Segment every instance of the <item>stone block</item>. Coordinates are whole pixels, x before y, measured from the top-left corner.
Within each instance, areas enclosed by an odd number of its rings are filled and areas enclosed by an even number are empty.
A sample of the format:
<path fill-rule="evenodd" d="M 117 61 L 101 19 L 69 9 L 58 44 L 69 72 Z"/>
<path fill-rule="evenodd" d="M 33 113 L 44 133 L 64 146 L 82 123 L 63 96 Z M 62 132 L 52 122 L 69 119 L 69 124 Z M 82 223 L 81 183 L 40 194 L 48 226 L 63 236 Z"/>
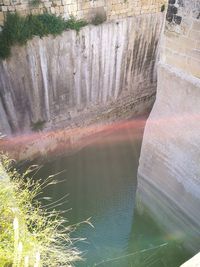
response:
<path fill-rule="evenodd" d="M 60 6 L 59 9 L 60 9 L 60 13 L 63 14 L 64 12 L 64 6 Z"/>
<path fill-rule="evenodd" d="M 191 57 L 192 59 L 192 56 L 195 60 L 199 60 L 200 62 L 200 49 L 191 49 L 188 53 L 189 57 Z M 200 66 L 199 67 L 200 69 Z"/>
<path fill-rule="evenodd" d="M 4 21 L 4 16 L 3 12 L 0 12 L 0 25 L 2 25 Z"/>
<path fill-rule="evenodd" d="M 53 5 L 56 7 L 57 6 L 61 6 L 62 4 L 61 0 L 55 0 L 57 1 L 53 1 Z"/>
<path fill-rule="evenodd" d="M 187 70 L 187 56 L 177 53 L 176 53 L 172 50 L 165 48 L 164 52 L 166 57 L 166 63 L 182 70 Z"/>
<path fill-rule="evenodd" d="M 55 12 L 58 16 L 60 12 L 60 11 L 59 7 L 55 7 Z"/>
<path fill-rule="evenodd" d="M 11 4 L 10 1 L 11 0 L 3 0 L 3 4 L 7 6 L 9 6 Z"/>
<path fill-rule="evenodd" d="M 1 10 L 3 11 L 1 12 L 7 12 L 8 11 L 8 7 L 6 6 L 2 6 Z"/>
<path fill-rule="evenodd" d="M 189 57 L 187 61 L 188 65 L 188 73 L 190 73 L 196 77 L 200 78 L 200 60 L 197 60 L 193 58 Z"/>
<path fill-rule="evenodd" d="M 28 9 L 28 5 L 26 4 L 23 4 L 16 6 L 16 8 L 18 11 L 27 10 Z"/>
<path fill-rule="evenodd" d="M 190 39 L 195 40 L 200 41 L 200 31 L 192 30 L 189 32 L 189 38 L 192 38 Z"/>
<path fill-rule="evenodd" d="M 49 2 L 44 2 L 44 7 L 48 8 L 51 7 L 51 3 Z"/>
<path fill-rule="evenodd" d="M 17 5 L 21 3 L 21 1 L 19 0 L 11 0 L 11 4 L 13 5 Z"/>
<path fill-rule="evenodd" d="M 200 49 L 200 41 L 196 43 L 196 49 Z"/>
<path fill-rule="evenodd" d="M 50 10 L 51 13 L 54 14 L 55 14 L 55 7 L 51 7 Z"/>
<path fill-rule="evenodd" d="M 200 31 L 200 20 L 194 20 L 193 23 L 192 29 L 196 31 Z"/>
<path fill-rule="evenodd" d="M 8 6 L 8 11 L 13 12 L 15 11 L 15 6 Z"/>

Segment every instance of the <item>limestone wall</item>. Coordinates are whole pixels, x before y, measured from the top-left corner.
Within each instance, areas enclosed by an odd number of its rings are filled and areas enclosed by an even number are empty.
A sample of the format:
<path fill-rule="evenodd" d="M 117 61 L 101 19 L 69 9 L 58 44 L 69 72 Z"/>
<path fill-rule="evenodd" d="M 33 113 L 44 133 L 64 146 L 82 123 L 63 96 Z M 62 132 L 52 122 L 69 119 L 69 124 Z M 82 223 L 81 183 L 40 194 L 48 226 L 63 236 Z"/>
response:
<path fill-rule="evenodd" d="M 78 18 L 84 18 L 89 20 L 93 17 L 97 15 L 106 16 L 108 20 L 111 20 L 135 15 L 156 13 L 160 12 L 163 4 L 166 3 L 166 0 L 108 0 L 0 0 L 0 25 L 2 25 L 5 18 L 7 12 L 14 12 L 16 11 L 23 15 L 30 14 L 28 13 L 36 14 L 40 13 L 47 12 L 54 14 L 59 15 L 67 19 L 71 15 L 72 15 Z"/>
<path fill-rule="evenodd" d="M 45 127 L 84 125 L 88 120 L 97 122 L 107 116 L 114 118 L 124 116 L 125 112 L 141 113 L 151 107 L 154 101 L 157 80 L 156 73 L 158 49 L 158 44 L 163 23 L 163 13 L 148 15 L 143 15 L 124 19 L 95 26 L 89 25 L 82 29 L 78 34 L 74 31 L 67 31 L 57 37 L 34 38 L 24 47 L 13 47 L 11 58 L 0 62 L 0 132 L 6 134 L 27 131 L 34 125 L 41 121 L 45 122 Z"/>
<path fill-rule="evenodd" d="M 174 66 L 196 77 L 200 78 L 200 0 L 171 0 L 168 10 L 166 19 L 167 19 L 164 38 L 163 43 L 162 61 Z"/>
<path fill-rule="evenodd" d="M 198 252 L 200 245 L 200 215 L 199 211 L 200 203 L 200 165 L 199 161 L 200 157 L 200 82 L 200 34 L 200 2 L 197 0 L 170 0 L 165 29 L 162 42 L 162 50 L 161 59 L 158 68 L 158 81 L 156 101 L 148 120 L 145 128 L 138 173 L 138 197 L 154 218 L 163 228 L 166 232 L 166 235 L 178 241 L 193 252 Z"/>

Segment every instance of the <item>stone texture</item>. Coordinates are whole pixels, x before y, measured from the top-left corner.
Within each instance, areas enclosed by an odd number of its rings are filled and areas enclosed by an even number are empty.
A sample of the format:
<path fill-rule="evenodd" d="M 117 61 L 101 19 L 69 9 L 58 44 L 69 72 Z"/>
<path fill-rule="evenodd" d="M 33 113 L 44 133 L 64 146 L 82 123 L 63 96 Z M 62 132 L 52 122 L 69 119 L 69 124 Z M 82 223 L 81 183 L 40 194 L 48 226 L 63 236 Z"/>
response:
<path fill-rule="evenodd" d="M 200 151 L 200 139 L 199 135 L 200 129 L 200 124 L 199 120 L 200 114 L 200 80 L 169 65 L 160 64 L 159 68 L 158 77 L 158 84 L 156 101 L 146 125 L 144 135 L 138 171 L 138 196 L 142 202 L 151 212 L 152 217 L 161 225 L 168 235 L 178 238 L 183 242 L 184 246 L 194 252 L 198 252 L 200 245 L 200 215 L 199 211 L 200 201 L 200 169 L 199 165 Z"/>
<path fill-rule="evenodd" d="M 117 22 L 105 23 L 98 26 L 88 26 L 82 29 L 78 34 L 74 31 L 68 31 L 57 37 L 36 38 L 28 43 L 26 47 L 14 47 L 12 51 L 12 57 L 7 60 L 0 62 L 0 104 L 5 113 L 0 113 L 1 118 L 0 131 L 4 133 L 25 131 L 30 129 L 31 124 L 41 120 L 46 122 L 47 127 L 58 124 L 68 126 L 74 124 L 77 119 L 84 120 L 88 116 L 92 116 L 95 110 L 108 109 L 115 105 L 133 106 L 138 102 L 142 109 L 142 99 L 153 97 L 148 105 L 152 105 L 156 88 L 156 71 L 157 51 L 164 15 L 162 13 L 155 15 L 147 15 L 131 18 L 122 19 Z"/>
<path fill-rule="evenodd" d="M 48 0 L 42 1 L 40 5 L 34 7 L 35 11 L 32 11 L 32 7 L 29 5 L 27 0 L 21 1 L 12 1 L 12 3 L 8 0 L 3 0 L 1 7 L 4 14 L 12 9 L 12 11 L 18 11 L 19 13 L 23 13 L 22 10 L 26 12 L 26 14 L 31 13 L 38 14 L 46 11 L 47 6 L 52 14 L 60 15 L 66 19 L 71 15 L 80 18 L 89 19 L 89 20 L 93 17 L 98 15 L 103 12 L 103 16 L 109 21 L 113 20 L 141 14 L 149 14 L 156 13 L 160 12 L 162 6 L 167 3 L 167 0 L 155 0 L 151 1 L 147 0 L 97 0 L 93 1 L 89 0 Z M 55 7 L 63 7 L 59 9 L 55 9 Z M 99 10 L 104 10 L 100 12 Z"/>
<path fill-rule="evenodd" d="M 3 12 L 0 12 L 0 25 L 3 25 L 4 19 L 4 17 Z"/>
<path fill-rule="evenodd" d="M 166 235 L 172 237 L 176 240 L 180 240 L 192 253 L 198 252 L 200 245 L 200 215 L 199 211 L 200 203 L 200 166 L 199 162 L 200 154 L 200 124 L 199 120 L 200 114 L 200 59 L 199 38 L 198 21 L 195 16 L 200 10 L 200 5 L 198 0 L 181 0 L 176 1 L 177 15 L 182 18 L 181 23 L 175 23 L 174 19 L 176 15 L 172 14 L 172 20 L 170 23 L 166 22 L 165 31 L 161 43 L 161 53 L 160 62 L 158 70 L 158 83 L 156 100 L 153 108 L 146 125 L 143 141 L 138 173 L 138 198 L 145 207 L 149 210 L 151 215 L 166 232 Z M 171 0 L 170 4 L 175 4 Z"/>
<path fill-rule="evenodd" d="M 200 13 L 200 6 L 196 0 L 191 0 L 189 3 L 187 0 L 183 0 L 180 2 L 179 0 L 176 4 L 178 7 L 178 11 L 177 15 L 167 12 L 167 21 L 170 23 L 166 23 L 165 34 L 163 37 L 162 48 L 163 51 L 161 56 L 163 61 L 176 67 L 196 77 L 200 78 L 200 56 L 198 44 L 200 40 L 200 21 L 193 15 L 198 9 Z"/>

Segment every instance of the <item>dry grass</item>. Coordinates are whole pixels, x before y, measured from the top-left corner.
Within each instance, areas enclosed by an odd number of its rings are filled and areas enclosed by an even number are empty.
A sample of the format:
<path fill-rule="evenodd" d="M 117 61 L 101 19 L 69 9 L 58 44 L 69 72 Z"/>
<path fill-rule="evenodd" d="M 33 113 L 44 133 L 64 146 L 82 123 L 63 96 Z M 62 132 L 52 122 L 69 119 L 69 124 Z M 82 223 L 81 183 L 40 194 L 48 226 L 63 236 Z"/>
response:
<path fill-rule="evenodd" d="M 42 267 L 73 266 L 74 262 L 81 259 L 80 253 L 74 246 L 74 242 L 77 240 L 71 240 L 70 233 L 75 230 L 76 226 L 65 228 L 66 220 L 62 218 L 59 212 L 55 210 L 49 212 L 41 207 L 41 205 L 36 199 L 44 187 L 56 182 L 51 176 L 44 182 L 38 181 L 36 182 L 32 179 L 27 178 L 31 173 L 32 169 L 28 169 L 23 175 L 19 174 L 16 169 L 14 169 L 11 161 L 5 156 L 1 155 L 0 160 L 0 266 L 27 267 Z"/>

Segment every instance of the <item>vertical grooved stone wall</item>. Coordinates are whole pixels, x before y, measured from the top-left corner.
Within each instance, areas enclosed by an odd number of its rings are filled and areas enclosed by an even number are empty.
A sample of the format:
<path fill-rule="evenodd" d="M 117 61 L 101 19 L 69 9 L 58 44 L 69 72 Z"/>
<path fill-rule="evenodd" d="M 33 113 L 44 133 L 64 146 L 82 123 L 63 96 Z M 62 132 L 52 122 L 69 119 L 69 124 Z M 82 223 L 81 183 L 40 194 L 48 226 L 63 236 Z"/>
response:
<path fill-rule="evenodd" d="M 104 113 L 113 111 L 112 118 L 119 117 L 128 111 L 134 114 L 143 112 L 152 106 L 155 97 L 157 78 L 156 72 L 157 66 L 158 45 L 164 18 L 163 13 L 148 14 L 119 20 L 95 26 L 90 25 L 85 27 L 78 33 L 74 31 L 67 31 L 55 38 L 50 36 L 42 39 L 36 37 L 23 47 L 13 47 L 11 58 L 0 62 L 0 132 L 9 134 L 29 130 L 33 124 L 44 121 L 46 127 L 50 128 L 55 125 L 68 126 L 83 124 L 90 118 L 96 121 L 98 116 L 103 117 Z"/>

